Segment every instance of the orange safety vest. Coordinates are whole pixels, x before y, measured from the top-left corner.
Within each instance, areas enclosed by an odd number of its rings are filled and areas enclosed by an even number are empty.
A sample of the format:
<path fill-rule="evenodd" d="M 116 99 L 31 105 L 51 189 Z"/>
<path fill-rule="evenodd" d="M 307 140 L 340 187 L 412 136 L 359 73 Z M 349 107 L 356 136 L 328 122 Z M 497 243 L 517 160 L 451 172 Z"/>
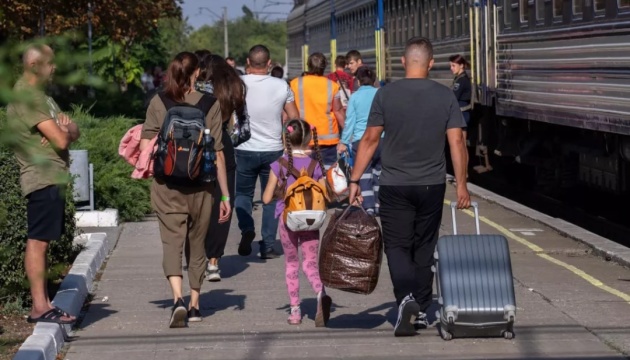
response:
<path fill-rule="evenodd" d="M 304 76 L 291 80 L 291 88 L 294 93 L 296 102 L 299 111 L 302 118 L 311 125 L 316 127 L 318 135 L 318 141 L 320 145 L 330 146 L 338 144 L 340 139 L 339 126 L 336 118 L 333 112 L 333 102 L 334 96 L 339 92 L 339 85 L 323 76 L 309 75 Z"/>

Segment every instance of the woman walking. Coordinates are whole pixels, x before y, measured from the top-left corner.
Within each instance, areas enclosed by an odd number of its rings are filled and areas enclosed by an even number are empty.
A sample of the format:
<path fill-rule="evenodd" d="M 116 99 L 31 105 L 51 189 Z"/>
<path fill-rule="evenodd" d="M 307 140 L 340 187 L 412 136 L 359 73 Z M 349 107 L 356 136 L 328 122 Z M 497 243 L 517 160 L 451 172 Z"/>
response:
<path fill-rule="evenodd" d="M 350 98 L 347 111 L 345 126 L 342 133 L 341 142 L 338 146 L 338 153 L 343 153 L 347 151 L 350 144 L 353 157 L 356 159 L 359 143 L 366 129 L 372 103 L 378 89 L 373 86 L 376 80 L 376 74 L 366 66 L 357 69 L 356 78 L 359 83 L 360 87 Z M 362 205 L 370 215 L 378 215 L 379 211 L 378 191 L 379 187 L 379 180 L 381 169 L 381 147 L 379 143 L 378 148 L 360 179 L 359 185 L 362 191 L 363 200 Z"/>
<path fill-rule="evenodd" d="M 168 326 L 173 328 L 186 326 L 187 321 L 201 321 L 202 317 L 199 308 L 199 295 L 206 265 L 204 242 L 208 230 L 212 209 L 213 194 L 215 183 L 185 186 L 171 183 L 162 179 L 154 178 L 151 187 L 151 200 L 152 206 L 157 215 L 163 247 L 163 267 L 165 275 L 171 287 L 174 299 L 174 304 Z M 146 119 L 142 130 L 140 149 L 146 148 L 154 137 L 158 135 L 167 114 L 167 107 L 183 103 L 203 108 L 212 104 L 205 117 L 205 126 L 215 141 L 217 179 L 221 192 L 219 222 L 226 222 L 229 218 L 231 210 L 222 140 L 222 119 L 220 102 L 195 90 L 194 84 L 199 72 L 199 62 L 194 53 L 182 52 L 175 56 L 167 70 L 167 81 L 164 91 L 152 99 L 147 110 Z M 183 300 L 182 289 L 183 276 L 182 271 L 182 254 L 186 245 L 185 255 L 188 268 L 188 275 L 191 292 L 190 301 L 187 308 Z"/>
<path fill-rule="evenodd" d="M 230 136 L 233 126 L 233 114 L 239 119 L 247 116 L 245 102 L 245 85 L 236 71 L 221 57 L 217 55 L 209 55 L 202 60 L 200 75 L 197 81 L 197 90 L 214 95 L 221 107 L 221 117 L 223 121 L 222 132 L 222 142 L 226 165 L 228 188 L 231 208 L 234 206 L 235 190 L 236 163 L 234 145 Z M 215 202 L 213 206 L 209 229 L 205 241 L 206 254 L 208 261 L 206 272 L 206 280 L 213 282 L 221 281 L 219 266 L 219 259 L 223 256 L 229 232 L 231 216 L 224 223 L 219 223 L 219 202 Z M 221 189 L 215 187 L 213 195 L 216 199 L 221 196 Z"/>

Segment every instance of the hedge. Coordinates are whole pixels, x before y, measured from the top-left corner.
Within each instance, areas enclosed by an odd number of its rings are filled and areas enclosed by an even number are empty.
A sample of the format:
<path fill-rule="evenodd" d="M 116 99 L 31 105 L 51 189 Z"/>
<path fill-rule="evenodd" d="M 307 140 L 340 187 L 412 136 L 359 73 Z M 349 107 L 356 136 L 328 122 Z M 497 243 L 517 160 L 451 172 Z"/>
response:
<path fill-rule="evenodd" d="M 81 131 L 81 136 L 78 142 L 74 143 L 72 149 L 88 150 L 88 157 L 94 168 L 94 190 L 96 207 L 100 209 L 109 208 L 118 209 L 120 221 L 138 221 L 151 212 L 150 197 L 150 180 L 137 180 L 129 178 L 133 168 L 118 155 L 118 147 L 121 139 L 128 129 L 137 124 L 140 121 L 118 116 L 103 118 L 97 118 L 89 114 L 80 107 L 76 107 L 72 116 L 73 120 L 78 124 Z"/>
<path fill-rule="evenodd" d="M 23 260 L 27 236 L 26 199 L 22 194 L 19 182 L 19 167 L 12 150 L 0 144 L 0 189 L 2 189 L 2 196 L 0 200 L 0 304 L 10 302 L 21 301 L 24 306 L 30 304 L 30 293 L 28 289 L 28 282 L 26 278 Z M 76 230 L 74 217 L 75 209 L 71 198 L 72 186 L 66 194 L 68 200 L 65 215 L 65 232 L 60 240 L 51 242 L 48 260 L 51 267 L 47 277 L 52 280 L 57 280 L 74 260 L 80 249 L 72 244 Z M 4 130 L 6 119 L 4 110 L 0 108 L 0 132 Z"/>

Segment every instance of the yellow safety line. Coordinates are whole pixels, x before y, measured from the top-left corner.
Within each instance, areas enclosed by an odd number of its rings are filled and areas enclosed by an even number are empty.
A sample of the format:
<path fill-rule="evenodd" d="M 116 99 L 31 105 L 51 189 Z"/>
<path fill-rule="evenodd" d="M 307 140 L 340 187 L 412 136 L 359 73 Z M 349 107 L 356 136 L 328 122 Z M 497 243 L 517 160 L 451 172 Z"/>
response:
<path fill-rule="evenodd" d="M 504 227 L 480 215 L 479 220 L 492 227 L 507 237 L 527 247 L 531 250 L 538 256 L 570 271 L 585 280 L 592 285 L 622 299 L 630 304 L 630 295 L 604 284 L 604 283 L 580 269 L 572 265 L 568 264 L 549 255 L 544 253 L 544 249 L 535 244 L 532 243 L 527 240 L 516 235 Z M 463 210 L 461 211 L 474 218 L 474 213 L 469 210 Z M 450 207 L 451 201 L 447 200 L 444 200 L 444 204 Z"/>

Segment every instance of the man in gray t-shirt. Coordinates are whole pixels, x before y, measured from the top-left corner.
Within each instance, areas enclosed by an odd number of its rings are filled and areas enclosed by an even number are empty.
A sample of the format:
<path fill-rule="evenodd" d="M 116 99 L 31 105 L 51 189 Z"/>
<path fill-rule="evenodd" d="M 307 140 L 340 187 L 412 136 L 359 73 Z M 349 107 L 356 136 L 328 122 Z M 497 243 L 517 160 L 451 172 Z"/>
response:
<path fill-rule="evenodd" d="M 381 220 L 386 255 L 399 311 L 394 333 L 397 337 L 415 335 L 415 326 L 427 327 L 426 312 L 432 302 L 433 264 L 433 254 L 438 238 L 446 185 L 445 138 L 448 138 L 457 184 L 457 204 L 459 209 L 470 207 L 470 199 L 466 183 L 466 160 L 462 129 L 465 125 L 457 100 L 450 89 L 427 78 L 433 63 L 433 52 L 431 42 L 424 38 L 413 38 L 408 41 L 402 61 L 406 71 L 405 78 L 379 89 L 373 101 L 366 131 L 361 141 L 350 182 L 350 202 L 361 201 L 358 181 L 375 151 L 383 132 L 381 160 L 382 166 L 379 195 Z"/>

